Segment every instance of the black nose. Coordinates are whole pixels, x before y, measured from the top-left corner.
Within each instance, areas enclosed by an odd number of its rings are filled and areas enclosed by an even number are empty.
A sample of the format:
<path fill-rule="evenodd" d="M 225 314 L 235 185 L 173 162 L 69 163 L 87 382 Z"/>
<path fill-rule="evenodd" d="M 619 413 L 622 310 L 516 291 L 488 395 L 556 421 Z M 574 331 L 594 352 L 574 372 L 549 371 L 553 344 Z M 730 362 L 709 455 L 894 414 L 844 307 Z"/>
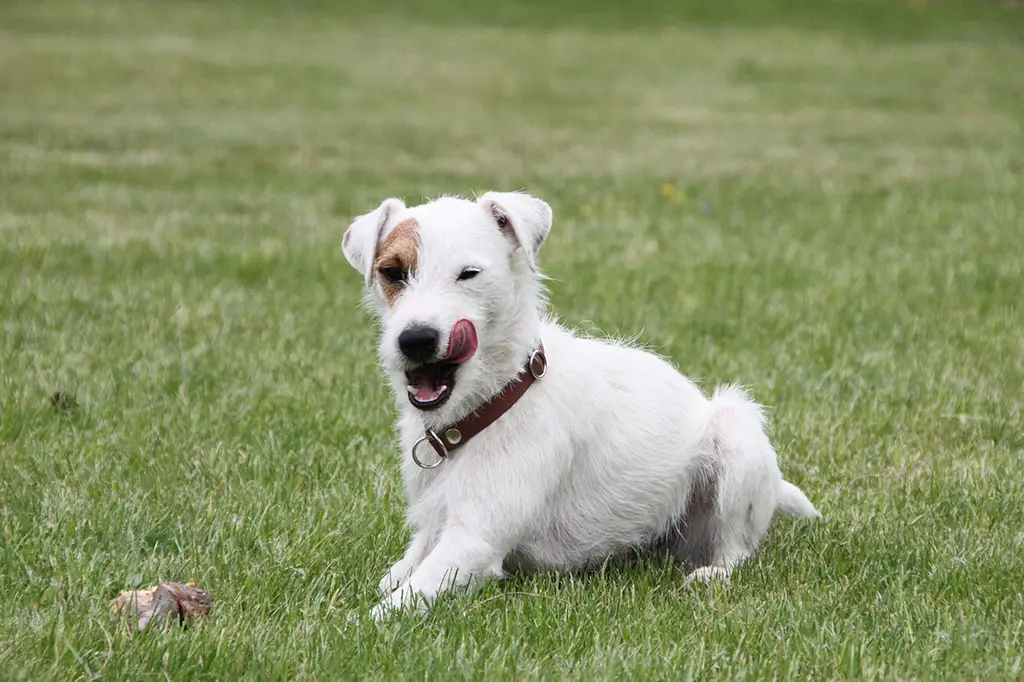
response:
<path fill-rule="evenodd" d="M 437 352 L 440 336 L 438 331 L 425 325 L 417 325 L 404 329 L 398 337 L 398 346 L 403 355 L 411 361 L 423 363 L 433 360 Z"/>

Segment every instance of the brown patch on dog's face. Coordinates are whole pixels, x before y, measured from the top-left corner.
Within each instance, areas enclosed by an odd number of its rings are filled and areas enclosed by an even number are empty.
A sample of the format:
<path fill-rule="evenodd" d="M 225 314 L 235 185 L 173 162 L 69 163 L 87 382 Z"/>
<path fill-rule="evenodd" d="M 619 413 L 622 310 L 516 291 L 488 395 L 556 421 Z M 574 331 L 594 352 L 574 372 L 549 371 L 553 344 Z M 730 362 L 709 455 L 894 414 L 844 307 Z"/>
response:
<path fill-rule="evenodd" d="M 376 276 L 382 288 L 388 307 L 393 307 L 403 291 L 410 273 L 414 271 L 418 262 L 419 236 L 419 225 L 415 218 L 409 218 L 396 225 L 382 243 L 375 264 Z M 382 270 L 386 271 L 390 276 L 382 275 Z M 400 274 L 400 279 L 394 276 Z"/>

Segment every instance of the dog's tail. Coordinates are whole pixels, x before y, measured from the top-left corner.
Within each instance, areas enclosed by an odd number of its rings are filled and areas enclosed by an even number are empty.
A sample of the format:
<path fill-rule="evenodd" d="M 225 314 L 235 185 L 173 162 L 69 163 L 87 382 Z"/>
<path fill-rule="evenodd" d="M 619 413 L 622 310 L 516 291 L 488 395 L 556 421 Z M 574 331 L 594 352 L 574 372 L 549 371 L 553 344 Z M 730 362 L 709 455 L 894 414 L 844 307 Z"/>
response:
<path fill-rule="evenodd" d="M 713 421 L 726 417 L 736 423 L 745 425 L 744 432 L 754 439 L 752 447 L 760 449 L 766 448 L 774 460 L 775 454 L 764 432 L 767 425 L 762 407 L 754 401 L 743 388 L 732 384 L 716 389 L 710 401 L 714 410 Z M 820 514 L 802 491 L 794 485 L 785 481 L 778 474 L 775 515 L 814 518 L 821 518 Z"/>
<path fill-rule="evenodd" d="M 779 488 L 775 515 L 815 518 L 821 518 L 821 515 L 802 491 L 795 485 L 783 480 Z"/>

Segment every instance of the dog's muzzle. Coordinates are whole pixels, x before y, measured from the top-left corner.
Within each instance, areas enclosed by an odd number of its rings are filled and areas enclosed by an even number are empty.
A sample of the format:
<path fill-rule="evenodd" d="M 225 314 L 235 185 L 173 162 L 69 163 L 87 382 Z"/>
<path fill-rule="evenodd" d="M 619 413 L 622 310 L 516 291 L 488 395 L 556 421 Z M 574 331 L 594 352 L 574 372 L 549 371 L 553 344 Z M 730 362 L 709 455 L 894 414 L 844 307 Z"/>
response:
<path fill-rule="evenodd" d="M 411 326 L 403 331 L 398 338 L 399 349 L 406 358 L 420 364 L 406 372 L 407 390 L 411 404 L 419 410 L 431 410 L 440 407 L 451 397 L 455 385 L 457 369 L 475 354 L 478 343 L 475 327 L 468 319 L 460 319 L 452 327 L 445 356 L 436 361 L 440 335 L 435 329 L 422 325 Z"/>

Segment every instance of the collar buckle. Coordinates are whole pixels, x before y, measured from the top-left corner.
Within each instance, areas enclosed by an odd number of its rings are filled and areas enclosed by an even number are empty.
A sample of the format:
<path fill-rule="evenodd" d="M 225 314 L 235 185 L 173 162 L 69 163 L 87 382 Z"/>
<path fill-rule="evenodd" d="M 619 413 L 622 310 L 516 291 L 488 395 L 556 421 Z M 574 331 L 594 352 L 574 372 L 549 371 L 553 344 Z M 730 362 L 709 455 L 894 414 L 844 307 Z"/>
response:
<path fill-rule="evenodd" d="M 448 455 L 448 450 L 444 441 L 437 433 L 432 430 L 427 430 L 424 435 L 416 441 L 411 450 L 411 455 L 414 462 L 418 467 L 428 470 L 433 469 L 439 466 L 444 462 Z M 429 443 L 432 449 L 437 455 L 437 461 L 431 464 L 427 464 L 418 457 L 417 450 L 422 443 Z"/>
<path fill-rule="evenodd" d="M 540 379 L 544 377 L 547 371 L 548 365 L 546 356 L 542 348 L 539 348 L 530 355 L 527 365 L 528 370 L 534 379 Z"/>

